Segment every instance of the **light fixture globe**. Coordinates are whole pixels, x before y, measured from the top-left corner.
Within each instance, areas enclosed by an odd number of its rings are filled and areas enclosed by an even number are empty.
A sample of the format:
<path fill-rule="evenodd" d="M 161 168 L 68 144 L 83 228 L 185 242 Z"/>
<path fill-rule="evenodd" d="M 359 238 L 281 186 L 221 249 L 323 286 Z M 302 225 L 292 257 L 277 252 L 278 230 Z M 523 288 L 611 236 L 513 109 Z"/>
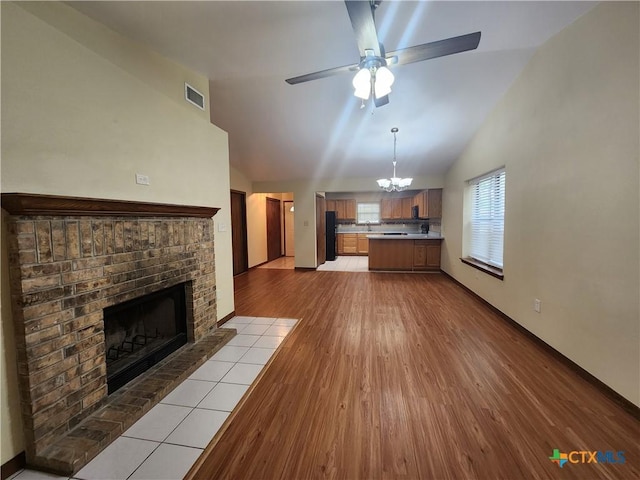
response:
<path fill-rule="evenodd" d="M 410 186 L 412 182 L 412 178 L 401 178 L 396 176 L 396 154 L 397 140 L 396 135 L 399 130 L 397 127 L 393 127 L 391 130 L 394 136 L 394 145 L 393 168 L 393 176 L 389 179 L 378 179 L 377 182 L 379 187 L 387 192 L 400 191 L 406 190 Z"/>
<path fill-rule="evenodd" d="M 352 83 L 355 90 L 354 95 L 358 98 L 365 100 L 369 98 L 371 91 L 371 73 L 368 68 L 361 68 L 354 77 Z"/>
<path fill-rule="evenodd" d="M 385 189 L 386 189 L 391 185 L 391 181 L 388 179 L 378 179 L 377 182 L 380 188 Z"/>
<path fill-rule="evenodd" d="M 391 86 L 394 81 L 394 76 L 392 72 L 385 66 L 380 66 L 376 71 L 375 77 L 374 88 L 375 97 L 379 99 L 387 95 L 391 92 Z"/>

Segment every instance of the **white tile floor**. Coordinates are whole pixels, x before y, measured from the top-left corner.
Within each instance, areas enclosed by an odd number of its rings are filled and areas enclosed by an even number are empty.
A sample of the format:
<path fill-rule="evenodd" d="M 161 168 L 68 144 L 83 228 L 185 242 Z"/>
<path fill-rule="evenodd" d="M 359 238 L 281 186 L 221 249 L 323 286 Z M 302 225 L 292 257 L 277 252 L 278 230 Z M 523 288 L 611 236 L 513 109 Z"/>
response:
<path fill-rule="evenodd" d="M 316 271 L 337 271 L 360 272 L 368 272 L 368 256 L 337 256 L 335 261 L 327 261 L 323 264 L 317 267 Z"/>
<path fill-rule="evenodd" d="M 237 329 L 238 334 L 222 348 L 209 360 L 72 478 L 84 480 L 163 480 L 182 479 L 234 408 L 283 340 L 296 324 L 296 319 L 255 317 L 235 317 L 223 326 Z M 9 480 L 68 480 L 68 478 L 30 470 L 23 470 L 13 475 Z"/>

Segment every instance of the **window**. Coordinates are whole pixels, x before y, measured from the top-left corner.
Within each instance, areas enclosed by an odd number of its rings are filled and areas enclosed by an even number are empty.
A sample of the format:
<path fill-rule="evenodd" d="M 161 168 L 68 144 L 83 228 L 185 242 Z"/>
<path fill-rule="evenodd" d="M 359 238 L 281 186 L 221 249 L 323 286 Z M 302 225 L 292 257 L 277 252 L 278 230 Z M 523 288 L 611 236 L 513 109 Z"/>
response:
<path fill-rule="evenodd" d="M 488 265 L 499 269 L 503 268 L 504 219 L 505 207 L 505 170 L 503 168 L 469 181 L 471 198 L 470 233 L 470 249 L 469 256 Z"/>
<path fill-rule="evenodd" d="M 357 223 L 380 223 L 380 202 L 372 203 L 357 203 Z"/>

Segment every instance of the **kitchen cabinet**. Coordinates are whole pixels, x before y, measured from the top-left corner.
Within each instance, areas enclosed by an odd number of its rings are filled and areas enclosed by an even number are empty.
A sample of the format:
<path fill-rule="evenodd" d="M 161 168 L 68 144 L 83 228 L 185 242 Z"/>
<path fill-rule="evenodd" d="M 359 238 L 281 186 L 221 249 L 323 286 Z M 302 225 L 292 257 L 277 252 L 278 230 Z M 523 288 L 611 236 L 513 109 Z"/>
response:
<path fill-rule="evenodd" d="M 381 219 L 392 219 L 393 217 L 393 205 L 392 201 L 393 199 L 388 198 L 384 198 L 381 200 L 380 211 L 380 215 Z"/>
<path fill-rule="evenodd" d="M 375 239 L 369 239 L 369 270 L 414 271 L 426 271 L 433 270 L 438 271 L 440 268 L 441 239 L 428 239 L 420 240 L 398 239 Z"/>
<path fill-rule="evenodd" d="M 359 234 L 361 233 L 357 234 L 357 254 L 360 255 L 367 255 L 369 250 L 369 240 L 367 236 L 369 234 Z"/>
<path fill-rule="evenodd" d="M 413 241 L 394 239 L 385 240 L 370 239 L 369 244 L 369 270 L 396 270 L 411 271 L 413 267 Z"/>
<path fill-rule="evenodd" d="M 337 233 L 337 255 L 368 255 L 368 246 L 369 240 L 367 236 L 369 234 L 361 233 Z"/>
<path fill-rule="evenodd" d="M 440 259 L 441 247 L 440 240 L 415 240 L 413 250 L 413 270 L 438 270 L 440 267 Z"/>
<path fill-rule="evenodd" d="M 356 220 L 356 199 L 334 199 L 332 200 L 326 200 L 326 211 L 336 211 L 336 220 Z"/>
<path fill-rule="evenodd" d="M 414 204 L 414 197 L 404 197 L 402 198 L 384 198 L 381 200 L 380 215 L 382 219 L 390 220 L 411 219 L 411 208 Z"/>
<path fill-rule="evenodd" d="M 401 198 L 401 218 L 404 219 L 410 219 L 412 218 L 412 214 L 413 198 L 411 197 L 403 197 L 405 198 Z"/>
<path fill-rule="evenodd" d="M 442 188 L 438 189 L 431 189 L 420 192 L 413 197 L 414 205 L 418 205 L 418 216 L 423 219 L 432 218 L 441 218 L 442 214 Z"/>
<path fill-rule="evenodd" d="M 428 218 L 442 218 L 442 191 L 441 187 L 440 189 L 428 189 L 428 204 L 427 208 L 428 212 Z"/>
<path fill-rule="evenodd" d="M 423 191 L 418 193 L 414 196 L 414 205 L 418 205 L 418 218 L 425 218 L 427 213 L 427 203 L 428 199 L 427 195 L 427 191 Z"/>
<path fill-rule="evenodd" d="M 337 255 L 353 255 L 357 254 L 357 248 L 358 242 L 357 240 L 358 234 L 354 233 L 338 233 L 337 236 Z"/>

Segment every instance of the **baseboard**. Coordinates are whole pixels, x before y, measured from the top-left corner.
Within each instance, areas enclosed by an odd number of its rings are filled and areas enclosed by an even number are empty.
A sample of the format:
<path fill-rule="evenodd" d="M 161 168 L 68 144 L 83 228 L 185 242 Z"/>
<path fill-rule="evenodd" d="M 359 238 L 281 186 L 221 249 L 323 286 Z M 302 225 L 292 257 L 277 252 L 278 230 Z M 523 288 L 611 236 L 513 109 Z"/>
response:
<path fill-rule="evenodd" d="M 26 464 L 26 455 L 24 451 L 23 451 L 2 465 L 0 470 L 1 470 L 0 476 L 1 480 L 5 480 L 19 471 L 25 468 Z"/>
<path fill-rule="evenodd" d="M 217 327 L 221 327 L 221 326 L 232 318 L 236 315 L 235 310 L 233 310 L 233 311 L 221 319 L 222 320 L 217 321 Z"/>
<path fill-rule="evenodd" d="M 528 330 L 523 326 L 491 304 L 472 290 L 444 271 L 442 273 L 469 293 L 486 305 L 514 328 L 525 335 L 539 346 L 570 368 L 570 369 L 593 385 L 627 412 L 640 421 L 640 408 L 617 392 L 569 358 L 537 336 Z"/>
<path fill-rule="evenodd" d="M 316 271 L 316 267 L 297 267 L 297 265 L 294 269 L 294 270 L 303 271 Z"/>

